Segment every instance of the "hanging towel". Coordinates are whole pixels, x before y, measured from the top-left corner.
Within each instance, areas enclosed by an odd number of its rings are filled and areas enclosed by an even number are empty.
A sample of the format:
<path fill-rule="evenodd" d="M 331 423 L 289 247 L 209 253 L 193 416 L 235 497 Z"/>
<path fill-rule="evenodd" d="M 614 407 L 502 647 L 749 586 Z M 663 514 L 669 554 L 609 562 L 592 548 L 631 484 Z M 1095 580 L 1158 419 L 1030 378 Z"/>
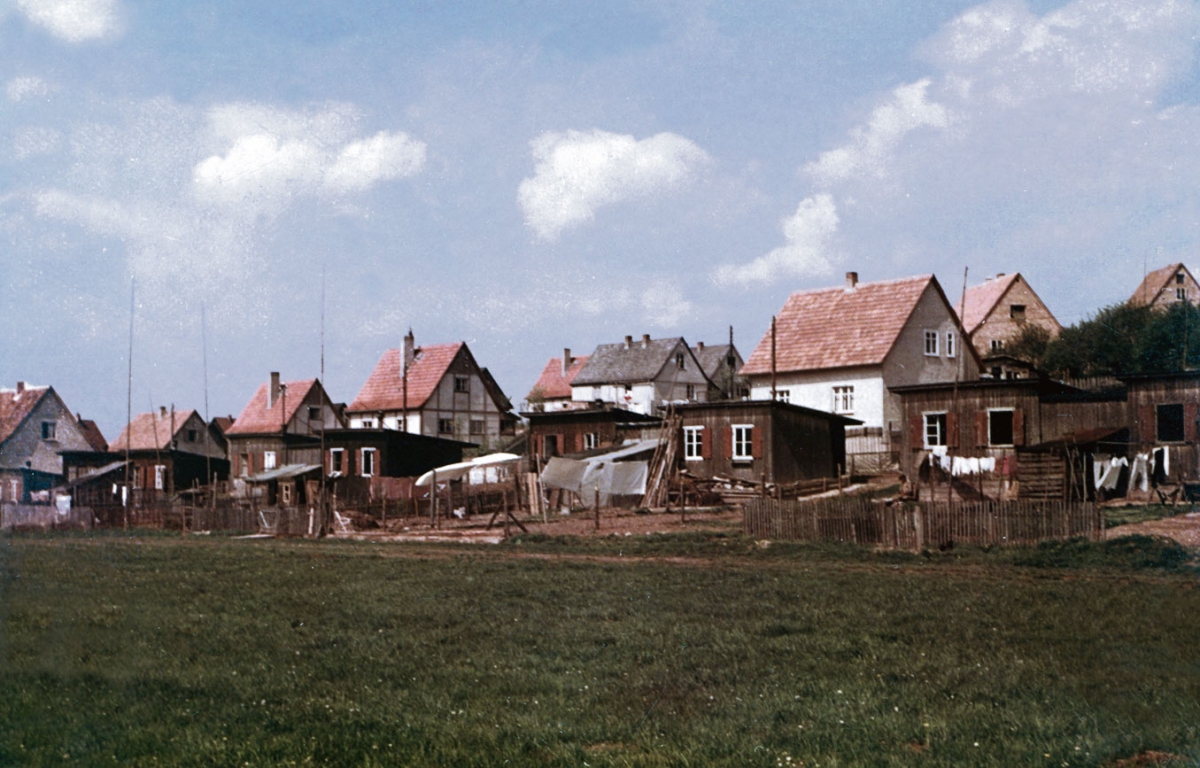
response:
<path fill-rule="evenodd" d="M 993 457 L 988 457 L 980 459 L 980 472 L 994 472 L 996 467 L 996 459 Z"/>

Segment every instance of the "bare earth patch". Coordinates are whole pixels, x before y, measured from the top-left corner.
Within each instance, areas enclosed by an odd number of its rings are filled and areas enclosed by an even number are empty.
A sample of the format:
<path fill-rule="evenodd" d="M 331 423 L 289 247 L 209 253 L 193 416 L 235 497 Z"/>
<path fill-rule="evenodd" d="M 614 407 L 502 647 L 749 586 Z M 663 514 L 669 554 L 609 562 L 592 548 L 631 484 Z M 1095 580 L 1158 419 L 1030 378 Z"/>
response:
<path fill-rule="evenodd" d="M 1110 539 L 1130 535 L 1156 535 L 1170 538 L 1187 547 L 1200 547 L 1200 512 L 1193 512 L 1172 517 L 1140 523 L 1124 525 L 1108 529 L 1105 537 Z"/>

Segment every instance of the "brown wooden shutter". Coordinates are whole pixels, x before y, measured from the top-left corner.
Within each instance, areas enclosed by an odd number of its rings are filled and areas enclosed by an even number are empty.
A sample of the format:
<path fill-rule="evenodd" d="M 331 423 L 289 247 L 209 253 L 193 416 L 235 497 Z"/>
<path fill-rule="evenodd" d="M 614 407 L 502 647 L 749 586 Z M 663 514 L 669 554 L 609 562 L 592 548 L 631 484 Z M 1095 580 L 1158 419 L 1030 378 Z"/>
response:
<path fill-rule="evenodd" d="M 1155 417 L 1155 409 L 1153 405 L 1142 405 L 1138 407 L 1138 420 L 1137 429 L 1139 441 L 1143 443 L 1151 443 L 1156 442 Z"/>
<path fill-rule="evenodd" d="M 1019 408 L 1014 408 L 1012 418 L 1013 446 L 1023 446 L 1026 444 L 1025 435 L 1025 427 L 1023 410 Z"/>
<path fill-rule="evenodd" d="M 728 459 L 732 459 L 733 455 L 733 429 L 732 425 L 726 425 L 723 429 L 723 443 L 724 441 L 723 452 L 724 458 Z"/>
<path fill-rule="evenodd" d="M 763 447 L 762 429 L 756 425 L 750 428 L 751 434 L 751 454 L 753 458 L 762 458 L 764 454 Z"/>
<path fill-rule="evenodd" d="M 989 443 L 989 434 L 988 430 L 989 422 L 989 413 L 985 410 L 975 412 L 975 443 L 977 447 L 986 447 Z"/>
<path fill-rule="evenodd" d="M 712 458 L 712 447 L 711 430 L 705 426 L 700 429 L 701 445 L 701 457 L 707 460 Z"/>
<path fill-rule="evenodd" d="M 946 443 L 948 447 L 956 448 L 959 447 L 958 414 L 953 412 L 948 412 L 946 416 L 947 432 L 947 436 Z"/>
<path fill-rule="evenodd" d="M 924 446 L 924 420 L 922 415 L 914 415 L 910 417 L 910 429 L 909 438 L 911 450 L 921 450 Z"/>
<path fill-rule="evenodd" d="M 1197 422 L 1200 417 L 1200 403 L 1193 402 L 1184 404 L 1184 436 L 1185 442 L 1192 443 L 1197 442 Z"/>

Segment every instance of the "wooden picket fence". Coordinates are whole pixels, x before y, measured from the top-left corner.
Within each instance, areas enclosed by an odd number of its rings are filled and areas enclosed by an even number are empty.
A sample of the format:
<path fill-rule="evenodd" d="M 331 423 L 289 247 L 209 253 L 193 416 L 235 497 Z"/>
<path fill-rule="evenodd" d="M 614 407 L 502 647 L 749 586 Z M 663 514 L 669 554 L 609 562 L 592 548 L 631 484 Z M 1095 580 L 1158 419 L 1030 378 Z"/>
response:
<path fill-rule="evenodd" d="M 879 500 L 857 495 L 812 500 L 759 498 L 748 500 L 744 508 L 744 533 L 756 539 L 812 542 L 821 541 L 844 541 L 882 548 L 916 551 L 928 548 L 942 548 L 952 544 L 997 545 L 1037 543 L 1041 541 L 1082 537 L 1093 540 L 1103 539 L 1105 527 L 1104 510 L 1091 503 L 1042 502 L 966 503 L 896 503 L 889 505 Z"/>

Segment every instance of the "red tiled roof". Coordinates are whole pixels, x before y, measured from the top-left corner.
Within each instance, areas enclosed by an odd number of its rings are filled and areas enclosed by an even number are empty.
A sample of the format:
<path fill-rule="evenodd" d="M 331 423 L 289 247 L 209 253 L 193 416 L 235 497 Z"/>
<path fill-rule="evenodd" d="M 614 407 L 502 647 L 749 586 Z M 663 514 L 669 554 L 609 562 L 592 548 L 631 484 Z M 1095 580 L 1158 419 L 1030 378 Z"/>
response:
<path fill-rule="evenodd" d="M 562 371 L 562 357 L 551 358 L 542 372 L 526 399 L 537 394 L 545 398 L 570 398 L 572 393 L 571 388 L 571 383 L 589 358 L 589 356 L 573 356 L 565 377 Z"/>
<path fill-rule="evenodd" d="M 77 417 L 77 424 L 82 436 L 92 449 L 98 452 L 106 452 L 108 449 L 108 445 L 97 424 L 92 420 L 87 420 Z"/>
<path fill-rule="evenodd" d="M 174 436 L 172 432 L 172 415 L 169 411 L 164 416 L 161 411 L 138 414 L 109 447 L 110 452 L 122 452 L 126 450 L 127 434 L 133 436 L 129 440 L 129 450 L 168 450 Z M 189 418 L 196 412 L 190 409 L 174 412 L 174 431 L 178 432 Z"/>
<path fill-rule="evenodd" d="M 350 412 L 379 411 L 399 411 L 405 408 L 404 387 L 400 369 L 400 349 L 395 348 L 386 350 L 355 399 L 346 410 Z M 445 344 L 427 345 L 417 348 L 407 376 L 407 407 L 411 409 L 420 408 L 430 398 L 449 367 L 464 346 L 463 341 Z"/>
<path fill-rule="evenodd" d="M 268 392 L 269 382 L 262 384 L 226 433 L 227 435 L 248 434 L 271 434 L 280 432 L 284 424 L 289 423 L 313 386 L 319 382 L 315 379 L 282 382 L 286 389 L 286 397 L 279 398 L 268 408 Z M 287 412 L 282 411 L 286 402 Z"/>
<path fill-rule="evenodd" d="M 1006 275 L 990 278 L 982 284 L 968 288 L 965 295 L 966 307 L 964 315 L 963 303 L 960 299 L 954 310 L 961 320 L 966 332 L 971 333 L 984 321 L 1009 288 L 1019 277 L 1019 272 L 1011 275 Z"/>
<path fill-rule="evenodd" d="M 881 364 L 889 353 L 924 292 L 938 283 L 932 274 L 896 280 L 859 284 L 852 290 L 840 287 L 793 293 L 776 318 L 776 370 L 780 372 L 818 370 Z M 771 373 L 771 334 L 769 329 L 739 372 L 744 375 Z"/>
<path fill-rule="evenodd" d="M 25 386 L 23 392 L 19 393 L 14 389 L 0 389 L 0 443 L 6 441 L 16 430 L 38 403 L 44 395 L 50 391 L 50 386 L 33 387 Z"/>
<path fill-rule="evenodd" d="M 1147 274 L 1137 289 L 1128 301 L 1134 305 L 1144 305 L 1153 303 L 1160 293 L 1167 285 L 1174 275 L 1181 271 L 1187 272 L 1190 277 L 1190 271 L 1181 263 L 1175 263 L 1151 272 Z"/>

